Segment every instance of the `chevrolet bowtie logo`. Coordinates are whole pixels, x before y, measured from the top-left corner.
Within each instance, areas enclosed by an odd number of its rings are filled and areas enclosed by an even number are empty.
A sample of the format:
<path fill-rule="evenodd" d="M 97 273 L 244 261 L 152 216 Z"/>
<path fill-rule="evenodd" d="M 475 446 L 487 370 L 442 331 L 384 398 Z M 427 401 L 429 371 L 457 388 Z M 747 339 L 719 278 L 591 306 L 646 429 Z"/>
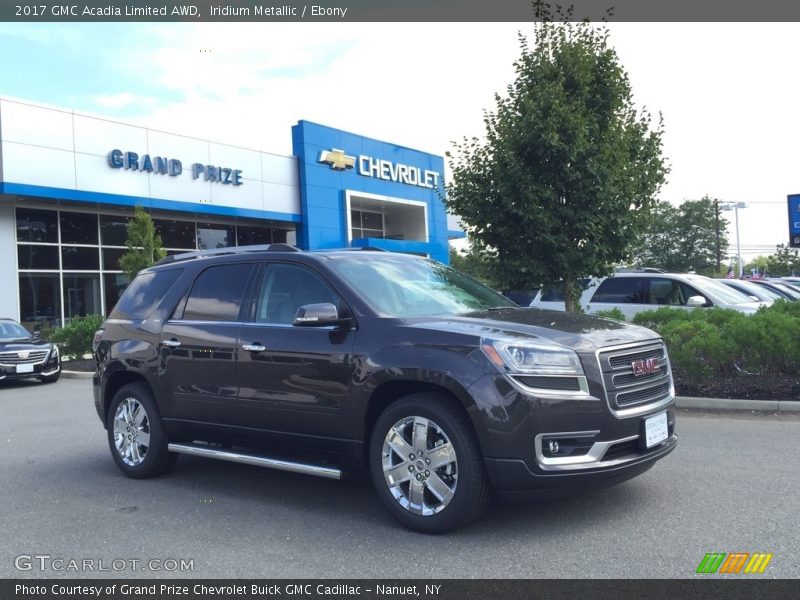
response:
<path fill-rule="evenodd" d="M 322 151 L 318 160 L 318 162 L 330 165 L 331 168 L 338 170 L 352 169 L 355 164 L 355 157 L 346 155 L 343 150 L 333 148 L 328 151 Z"/>

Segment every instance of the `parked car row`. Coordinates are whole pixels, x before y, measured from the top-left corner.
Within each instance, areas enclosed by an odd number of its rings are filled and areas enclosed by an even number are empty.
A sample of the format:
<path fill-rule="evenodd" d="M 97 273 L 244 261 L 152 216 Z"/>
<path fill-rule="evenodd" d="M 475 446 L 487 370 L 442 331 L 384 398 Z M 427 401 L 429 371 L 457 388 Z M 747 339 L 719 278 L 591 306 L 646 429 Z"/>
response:
<path fill-rule="evenodd" d="M 764 298 L 729 287 L 722 281 L 698 275 L 646 271 L 640 272 L 619 272 L 610 277 L 582 279 L 580 282 L 584 290 L 579 301 L 584 311 L 590 314 L 619 308 L 628 321 L 638 313 L 664 306 L 688 309 L 713 306 L 735 310 L 749 314 L 755 313 L 760 307 L 771 304 L 775 299 L 763 294 Z M 565 311 L 563 292 L 552 290 L 541 290 L 531 303 L 531 307 Z"/>

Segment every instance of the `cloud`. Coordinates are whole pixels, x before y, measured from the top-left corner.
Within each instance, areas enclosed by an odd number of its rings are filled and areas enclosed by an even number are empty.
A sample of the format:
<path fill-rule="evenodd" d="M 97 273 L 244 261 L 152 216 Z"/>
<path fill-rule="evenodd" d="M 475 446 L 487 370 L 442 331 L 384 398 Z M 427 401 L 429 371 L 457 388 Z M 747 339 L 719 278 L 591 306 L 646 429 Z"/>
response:
<path fill-rule="evenodd" d="M 123 92 L 115 94 L 109 94 L 93 96 L 88 100 L 99 107 L 115 109 L 127 108 L 133 106 L 143 109 L 152 109 L 158 106 L 161 102 L 158 98 L 145 96 L 140 96 L 130 92 Z"/>

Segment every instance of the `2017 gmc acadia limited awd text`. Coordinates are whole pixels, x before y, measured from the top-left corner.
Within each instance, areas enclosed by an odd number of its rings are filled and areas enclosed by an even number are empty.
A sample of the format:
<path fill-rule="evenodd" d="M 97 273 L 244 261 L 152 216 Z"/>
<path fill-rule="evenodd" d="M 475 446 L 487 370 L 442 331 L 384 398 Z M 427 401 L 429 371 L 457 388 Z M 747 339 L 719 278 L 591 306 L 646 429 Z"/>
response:
<path fill-rule="evenodd" d="M 164 473 L 181 453 L 270 467 L 332 478 L 368 471 L 380 498 L 393 515 L 411 529 L 442 533 L 475 519 L 486 507 L 490 490 L 504 496 L 555 495 L 624 481 L 647 470 L 676 447 L 673 383 L 666 349 L 660 337 L 645 328 L 590 316 L 522 308 L 475 281 L 439 263 L 417 256 L 362 250 L 303 252 L 282 243 L 266 247 L 244 247 L 172 256 L 137 274 L 95 338 L 94 400 L 116 464 L 128 476 L 142 478 Z"/>

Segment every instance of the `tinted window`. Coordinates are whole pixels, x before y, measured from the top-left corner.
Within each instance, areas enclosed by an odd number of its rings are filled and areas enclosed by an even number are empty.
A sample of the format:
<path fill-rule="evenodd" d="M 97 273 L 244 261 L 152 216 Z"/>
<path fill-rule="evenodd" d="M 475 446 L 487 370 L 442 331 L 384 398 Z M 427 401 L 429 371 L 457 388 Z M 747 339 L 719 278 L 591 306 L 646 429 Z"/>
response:
<path fill-rule="evenodd" d="M 563 289 L 559 288 L 549 288 L 543 290 L 540 301 L 557 301 L 564 302 L 564 296 Z M 583 278 L 578 281 L 582 290 L 586 290 L 589 286 L 591 279 L 589 278 Z"/>
<path fill-rule="evenodd" d="M 17 240 L 20 241 L 58 243 L 58 229 L 57 212 L 53 211 L 18 208 L 16 214 Z"/>
<path fill-rule="evenodd" d="M 249 277 L 252 268 L 252 264 L 228 264 L 208 268 L 201 273 L 195 281 L 187 301 L 183 316 L 183 320 L 222 321 L 233 321 L 237 320 Z"/>
<path fill-rule="evenodd" d="M 109 315 L 128 285 L 129 281 L 127 275 L 120 273 L 106 273 L 103 277 L 104 281 L 105 301 L 105 313 Z"/>
<path fill-rule="evenodd" d="M 107 248 L 102 250 L 103 264 L 103 270 L 121 270 L 119 263 L 120 258 L 128 251 L 126 250 L 113 248 L 108 250 Z"/>
<path fill-rule="evenodd" d="M 98 223 L 96 214 L 61 212 L 60 218 L 61 222 L 61 242 L 69 244 L 98 244 Z"/>
<path fill-rule="evenodd" d="M 60 323 L 61 315 L 60 279 L 58 274 L 35 274 L 19 273 L 20 310 L 21 320 L 31 329 L 55 326 Z"/>
<path fill-rule="evenodd" d="M 58 246 L 17 245 L 18 257 L 18 269 L 59 270 Z"/>
<path fill-rule="evenodd" d="M 85 247 L 62 246 L 62 268 L 65 270 L 99 270 L 99 254 L 97 248 Z"/>
<path fill-rule="evenodd" d="M 620 304 L 627 303 L 644 304 L 648 304 L 648 290 L 647 279 L 636 277 L 617 277 L 607 279 L 602 282 L 595 293 L 591 301 L 593 304 L 598 302 Z"/>
<path fill-rule="evenodd" d="M 704 296 L 692 287 L 682 282 L 675 280 L 663 278 L 653 278 L 650 280 L 649 293 L 649 304 L 676 306 L 685 306 L 689 297 L 696 296 Z"/>
<path fill-rule="evenodd" d="M 195 227 L 194 223 L 182 221 L 154 219 L 155 231 L 161 236 L 162 244 L 165 248 L 196 249 Z"/>
<path fill-rule="evenodd" d="M 230 225 L 205 224 L 201 223 L 197 227 L 197 231 L 198 249 L 212 249 L 230 247 L 235 245 L 234 238 L 234 226 Z"/>
<path fill-rule="evenodd" d="M 313 272 L 306 268 L 293 265 L 281 264 L 275 264 L 269 266 L 262 282 L 258 296 L 256 308 L 256 322 L 283 324 L 291 324 L 299 307 L 307 304 L 324 303 L 332 303 L 339 308 L 340 304 L 338 296 L 322 279 Z"/>
<path fill-rule="evenodd" d="M 265 227 L 255 227 L 239 225 L 237 229 L 237 242 L 239 246 L 250 245 L 261 245 L 271 243 L 270 229 Z"/>
<path fill-rule="evenodd" d="M 181 274 L 183 270 L 171 270 L 152 272 L 138 275 L 127 288 L 112 312 L 110 318 L 133 319 L 143 319 L 149 316 Z"/>
<path fill-rule="evenodd" d="M 101 240 L 103 245 L 126 246 L 128 220 L 122 217 L 102 216 L 100 218 Z"/>

